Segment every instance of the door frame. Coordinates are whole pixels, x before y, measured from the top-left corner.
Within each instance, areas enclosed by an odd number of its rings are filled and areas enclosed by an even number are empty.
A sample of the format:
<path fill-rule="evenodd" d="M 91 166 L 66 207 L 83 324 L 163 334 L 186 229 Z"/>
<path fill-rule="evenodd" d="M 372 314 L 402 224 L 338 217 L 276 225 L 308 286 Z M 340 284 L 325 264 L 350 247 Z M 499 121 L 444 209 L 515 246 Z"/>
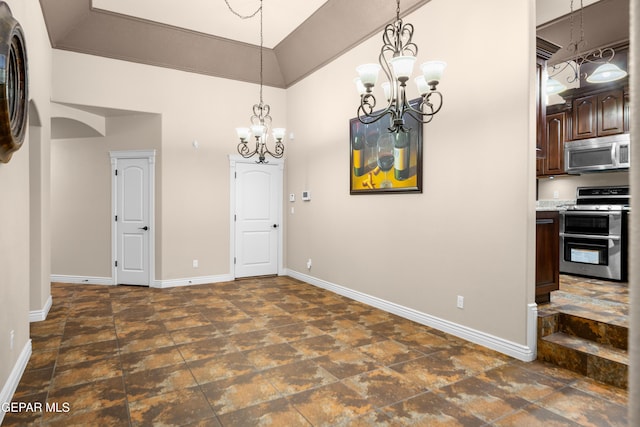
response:
<path fill-rule="evenodd" d="M 151 232 L 149 234 L 149 248 L 147 264 L 149 269 L 148 279 L 149 287 L 156 287 L 155 280 L 155 169 L 156 149 L 149 150 L 137 150 L 115 151 L 109 151 L 111 163 L 111 214 L 112 234 L 111 238 L 112 248 L 112 254 L 111 263 L 113 286 L 118 284 L 116 261 L 118 257 L 117 240 L 118 223 L 115 219 L 117 208 L 117 193 L 116 172 L 118 165 L 118 160 L 123 159 L 147 159 L 149 166 L 148 188 L 149 194 L 149 227 Z"/>
<path fill-rule="evenodd" d="M 229 213 L 230 227 L 230 255 L 229 259 L 230 265 L 229 270 L 234 279 L 236 279 L 235 267 L 236 247 L 235 243 L 236 237 L 236 230 L 234 217 L 236 208 L 236 167 L 237 163 L 252 164 L 258 165 L 255 159 L 245 158 L 239 155 L 229 155 L 229 160 L 230 164 L 229 171 L 230 193 Z M 280 173 L 279 177 L 278 190 L 277 216 L 279 226 L 277 229 L 277 243 L 278 247 L 277 252 L 277 275 L 284 275 L 283 252 L 283 203 L 284 181 L 284 159 L 269 159 L 267 165 L 276 165 Z"/>

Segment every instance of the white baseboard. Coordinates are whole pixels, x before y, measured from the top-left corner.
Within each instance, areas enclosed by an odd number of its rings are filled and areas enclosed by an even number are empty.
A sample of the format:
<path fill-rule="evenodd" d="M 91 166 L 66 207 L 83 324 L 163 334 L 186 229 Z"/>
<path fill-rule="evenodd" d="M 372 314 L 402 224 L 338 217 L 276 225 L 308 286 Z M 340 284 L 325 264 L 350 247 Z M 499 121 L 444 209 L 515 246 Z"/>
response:
<path fill-rule="evenodd" d="M 208 276 L 163 280 L 155 280 L 151 287 L 158 288 L 169 288 L 173 287 L 197 285 L 211 283 L 216 283 L 235 280 L 232 274 L 226 274 L 224 275 Z M 109 277 L 74 276 L 62 275 L 51 275 L 51 281 L 56 282 L 76 284 L 112 285 L 115 285 L 114 280 Z"/>
<path fill-rule="evenodd" d="M 114 285 L 113 278 L 109 277 L 78 276 L 60 275 L 51 275 L 51 282 L 56 282 L 76 284 L 82 284 L 105 285 Z"/>
<path fill-rule="evenodd" d="M 287 275 L 313 285 L 333 292 L 427 326 L 443 331 L 472 342 L 497 351 L 523 361 L 534 361 L 536 356 L 536 346 L 535 346 L 537 306 L 533 303 L 528 306 L 528 315 L 527 345 L 520 344 L 471 328 L 461 325 L 388 301 L 310 276 L 306 274 L 287 269 Z"/>
<path fill-rule="evenodd" d="M 30 311 L 29 316 L 29 322 L 36 322 L 45 320 L 52 305 L 52 297 L 50 294 L 43 308 L 39 310 L 34 310 Z"/>
<path fill-rule="evenodd" d="M 29 361 L 32 351 L 32 344 L 30 338 L 23 348 L 16 362 L 0 392 L 0 405 L 11 401 Z M 0 409 L 0 426 L 6 413 Z"/>
<path fill-rule="evenodd" d="M 229 281 L 233 281 L 234 279 L 233 275 L 229 274 L 224 275 L 208 276 L 195 277 L 178 279 L 162 280 L 158 280 L 154 281 L 153 287 L 158 288 L 167 288 L 183 286 L 202 285 L 200 284 L 216 283 Z"/>

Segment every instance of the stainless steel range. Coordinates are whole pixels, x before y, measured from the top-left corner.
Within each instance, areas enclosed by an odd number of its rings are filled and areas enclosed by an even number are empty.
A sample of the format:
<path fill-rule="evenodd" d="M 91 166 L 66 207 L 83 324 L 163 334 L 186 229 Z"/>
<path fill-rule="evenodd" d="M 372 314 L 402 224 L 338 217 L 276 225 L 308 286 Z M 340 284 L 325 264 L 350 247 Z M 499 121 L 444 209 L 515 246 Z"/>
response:
<path fill-rule="evenodd" d="M 566 211 L 560 211 L 560 272 L 614 280 L 627 280 L 627 226 L 630 209 L 630 195 L 629 186 L 610 186 L 608 187 L 578 187 L 577 192 L 576 205 L 568 207 Z"/>

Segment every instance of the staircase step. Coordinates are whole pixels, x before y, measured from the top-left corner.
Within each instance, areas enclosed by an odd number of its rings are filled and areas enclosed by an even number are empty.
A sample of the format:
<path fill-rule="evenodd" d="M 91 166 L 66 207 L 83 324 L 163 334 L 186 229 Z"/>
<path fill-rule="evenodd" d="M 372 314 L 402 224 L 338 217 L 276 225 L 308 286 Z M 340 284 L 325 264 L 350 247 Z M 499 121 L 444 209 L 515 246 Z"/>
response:
<path fill-rule="evenodd" d="M 622 302 L 606 300 L 601 298 L 595 298 L 583 295 L 579 295 L 562 291 L 554 291 L 552 295 L 553 305 L 554 309 L 578 316 L 596 320 L 604 323 L 611 324 L 623 327 L 628 327 L 628 302 Z"/>
<path fill-rule="evenodd" d="M 568 313 L 563 310 L 558 313 L 558 331 L 571 335 L 626 351 L 628 348 L 628 329 L 627 327 L 614 324 L 584 316 Z"/>
<path fill-rule="evenodd" d="M 538 358 L 602 382 L 623 388 L 627 388 L 628 364 L 628 353 L 624 350 L 561 332 L 557 332 L 538 339 Z"/>

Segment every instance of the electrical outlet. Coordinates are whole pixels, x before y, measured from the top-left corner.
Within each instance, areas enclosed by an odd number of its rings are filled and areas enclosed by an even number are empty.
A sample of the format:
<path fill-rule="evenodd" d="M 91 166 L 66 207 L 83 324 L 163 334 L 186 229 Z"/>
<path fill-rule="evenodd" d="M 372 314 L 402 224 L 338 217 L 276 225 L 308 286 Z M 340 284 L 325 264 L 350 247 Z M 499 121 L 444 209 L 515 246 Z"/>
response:
<path fill-rule="evenodd" d="M 198 260 L 196 259 L 194 259 L 192 263 L 193 267 L 194 268 L 198 268 L 199 264 Z"/>
<path fill-rule="evenodd" d="M 308 270 L 310 270 L 312 265 L 312 261 L 311 258 L 309 258 L 306 265 Z"/>
<path fill-rule="evenodd" d="M 457 308 L 462 309 L 464 308 L 464 297 L 460 295 L 458 295 L 457 298 Z"/>
<path fill-rule="evenodd" d="M 559 197 L 559 192 L 558 190 L 554 190 L 553 193 L 553 197 L 554 199 L 558 199 Z"/>
<path fill-rule="evenodd" d="M 15 331 L 13 330 L 11 330 L 10 333 L 10 350 L 13 350 L 14 346 Z"/>

